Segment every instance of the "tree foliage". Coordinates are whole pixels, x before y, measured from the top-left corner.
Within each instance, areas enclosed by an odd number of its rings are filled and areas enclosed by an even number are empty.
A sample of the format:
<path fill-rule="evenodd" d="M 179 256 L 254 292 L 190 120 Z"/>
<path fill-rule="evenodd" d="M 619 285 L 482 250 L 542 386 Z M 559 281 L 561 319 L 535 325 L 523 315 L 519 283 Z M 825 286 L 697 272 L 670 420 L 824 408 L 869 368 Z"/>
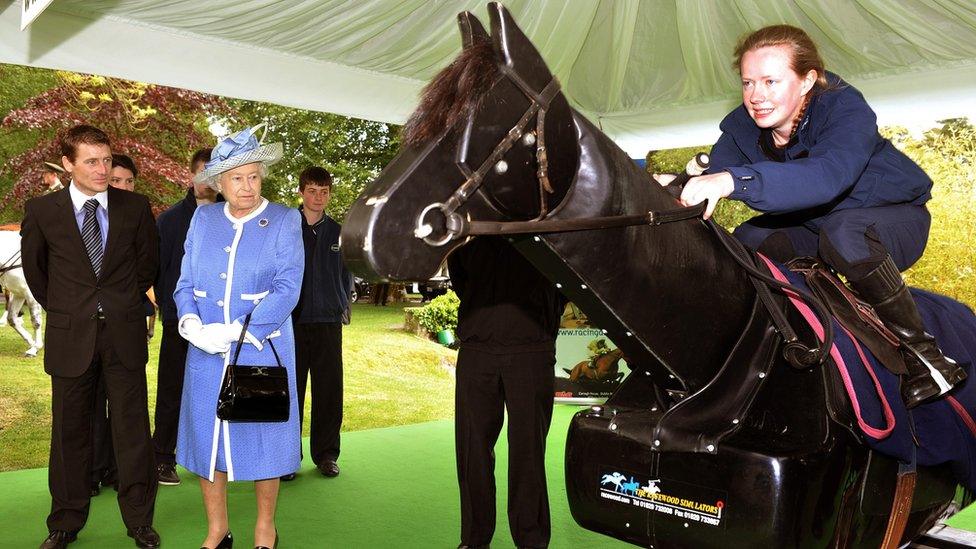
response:
<path fill-rule="evenodd" d="M 314 165 L 324 167 L 333 174 L 334 184 L 328 214 L 341 222 L 352 203 L 397 153 L 399 148 L 399 126 L 346 117 L 339 115 L 292 108 L 272 104 L 230 99 L 229 103 L 234 112 L 233 119 L 229 123 L 234 130 L 264 122 L 268 124 L 267 142 L 282 142 L 284 149 L 284 158 L 274 166 L 262 192 L 268 199 L 291 204 L 297 204 L 298 176 L 304 168 Z"/>
<path fill-rule="evenodd" d="M 43 160 L 60 162 L 59 138 L 71 126 L 82 123 L 93 125 L 105 131 L 113 139 L 113 151 L 130 155 L 141 171 L 137 191 L 148 196 L 157 212 L 177 200 L 192 178 L 186 164 L 195 149 L 212 145 L 214 140 L 208 129 L 208 120 L 214 116 L 225 116 L 228 111 L 226 103 L 218 97 L 186 90 L 105 77 L 58 71 L 54 86 L 26 100 L 23 105 L 10 111 L 1 122 L 3 128 L 38 132 L 34 146 L 10 158 L 0 168 L 0 174 L 15 177 L 14 185 L 4 196 L 0 206 L 19 210 L 26 199 L 44 193 L 42 181 Z"/>
<path fill-rule="evenodd" d="M 976 166 L 976 126 L 963 117 L 939 121 L 940 126 L 927 131 L 919 138 L 914 137 L 903 127 L 885 128 L 882 133 L 920 165 L 933 180 L 932 198 L 927 204 L 932 220 L 928 243 L 923 258 L 905 274 L 911 284 L 947 295 L 976 308 L 976 287 L 973 283 L 976 272 L 976 252 L 971 244 L 976 240 Z"/>
<path fill-rule="evenodd" d="M 26 100 L 56 85 L 57 79 L 53 71 L 0 63 L 0 121 L 11 110 L 22 107 Z M 0 162 L 14 157 L 30 149 L 53 132 L 49 130 L 31 130 L 20 128 L 16 130 L 0 127 Z M 0 167 L 0 196 L 5 195 L 13 186 L 20 174 L 15 174 Z M 9 214 L 0 216 L 0 221 L 19 220 L 20 212 L 4 212 Z"/>
<path fill-rule="evenodd" d="M 276 201 L 297 205 L 298 174 L 307 166 L 318 165 L 329 169 L 335 180 L 329 214 L 342 221 L 352 202 L 396 154 L 399 147 L 399 126 L 245 100 L 228 100 L 191 91 L 98 76 L 5 65 L 0 65 L 4 88 L 0 94 L 1 127 L 0 150 L 6 160 L 0 167 L 0 207 L 9 219 L 19 218 L 24 200 L 42 193 L 43 161 L 59 162 L 58 139 L 68 127 L 83 122 L 104 129 L 113 138 L 113 150 L 132 156 L 140 170 L 137 191 L 149 196 L 157 212 L 179 199 L 191 176 L 186 166 L 190 156 L 197 148 L 214 146 L 216 139 L 208 129 L 211 122 L 218 119 L 230 132 L 265 121 L 268 125 L 267 141 L 281 141 L 286 155 L 272 170 L 265 184 L 264 195 Z"/>

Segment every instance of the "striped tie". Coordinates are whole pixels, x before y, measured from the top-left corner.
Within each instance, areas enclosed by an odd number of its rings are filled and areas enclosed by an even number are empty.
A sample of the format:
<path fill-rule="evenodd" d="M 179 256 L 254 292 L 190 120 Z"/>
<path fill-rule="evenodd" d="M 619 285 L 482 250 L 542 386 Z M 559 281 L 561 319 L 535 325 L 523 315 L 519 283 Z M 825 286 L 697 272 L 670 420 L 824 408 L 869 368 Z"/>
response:
<path fill-rule="evenodd" d="M 96 279 L 100 276 L 100 272 L 102 265 L 103 253 L 100 227 L 96 215 L 96 211 L 99 205 L 98 201 L 93 198 L 84 203 L 85 216 L 83 220 L 81 233 L 85 247 L 93 268 Z"/>

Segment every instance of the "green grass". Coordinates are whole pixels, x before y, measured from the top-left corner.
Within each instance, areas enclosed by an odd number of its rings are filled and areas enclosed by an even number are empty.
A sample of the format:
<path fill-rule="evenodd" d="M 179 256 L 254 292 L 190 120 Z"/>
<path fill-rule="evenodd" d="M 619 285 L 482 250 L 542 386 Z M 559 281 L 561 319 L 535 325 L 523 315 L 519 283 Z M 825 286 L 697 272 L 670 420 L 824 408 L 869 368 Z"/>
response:
<path fill-rule="evenodd" d="M 367 304 L 355 304 L 353 308 L 352 323 L 343 330 L 344 373 L 344 432 L 453 418 L 453 369 L 457 353 L 433 342 L 402 331 L 403 304 L 378 307 Z M 4 327 L 0 329 L 0 471 L 47 466 L 50 435 L 50 380 L 43 370 L 43 358 L 23 358 L 26 345 L 12 329 Z M 150 356 L 147 369 L 150 419 L 154 412 L 160 324 L 150 346 Z M 308 422 L 305 422 L 303 437 L 308 435 Z M 306 417 L 311 402 L 306 398 Z"/>

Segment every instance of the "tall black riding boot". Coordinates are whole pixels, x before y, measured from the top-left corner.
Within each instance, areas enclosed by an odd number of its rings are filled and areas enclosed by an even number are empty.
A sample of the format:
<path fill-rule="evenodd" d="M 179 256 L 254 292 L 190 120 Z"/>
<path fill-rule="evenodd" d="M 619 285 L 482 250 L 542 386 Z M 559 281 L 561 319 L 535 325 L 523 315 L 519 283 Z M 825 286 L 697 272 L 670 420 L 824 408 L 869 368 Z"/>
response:
<path fill-rule="evenodd" d="M 967 378 L 967 373 L 950 358 L 944 356 L 933 336 L 925 331 L 919 312 L 897 267 L 889 255 L 885 260 L 867 275 L 851 284 L 864 300 L 871 304 L 886 327 L 898 336 L 902 343 L 902 349 L 908 373 L 902 381 L 901 391 L 906 407 L 912 408 L 949 391 L 938 383 L 927 366 L 931 366 L 941 374 L 950 388 Z"/>

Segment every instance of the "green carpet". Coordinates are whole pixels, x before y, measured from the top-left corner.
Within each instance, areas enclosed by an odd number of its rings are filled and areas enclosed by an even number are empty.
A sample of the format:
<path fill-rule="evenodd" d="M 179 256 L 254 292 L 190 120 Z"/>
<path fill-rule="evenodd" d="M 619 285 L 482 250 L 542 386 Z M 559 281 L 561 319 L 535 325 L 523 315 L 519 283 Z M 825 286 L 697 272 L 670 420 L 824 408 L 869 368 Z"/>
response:
<path fill-rule="evenodd" d="M 317 473 L 307 461 L 297 480 L 282 484 L 277 517 L 282 548 L 454 548 L 459 540 L 458 494 L 454 467 L 453 424 L 447 421 L 354 432 L 343 434 L 342 475 L 328 480 Z M 46 468 L 0 473 L 0 535 L 5 547 L 24 548 L 36 547 L 46 534 L 45 519 L 50 504 Z M 632 546 L 580 528 L 571 518 L 566 500 L 563 467 L 565 434 L 576 407 L 556 406 L 547 454 L 553 548 L 598 549 Z M 160 486 L 154 524 L 163 537 L 164 547 L 197 548 L 204 537 L 206 528 L 198 484 L 190 474 L 181 470 L 184 481 L 179 487 Z M 129 548 L 135 545 L 126 536 L 112 490 L 94 498 L 88 524 L 71 548 Z M 252 483 L 231 483 L 228 496 L 231 525 L 239 547 L 252 547 L 255 506 Z M 497 449 L 496 482 L 498 489 L 498 519 L 494 547 L 512 547 L 505 510 L 507 452 L 502 433 Z M 949 521 L 953 527 L 976 530 L 976 508 L 967 509 Z"/>
<path fill-rule="evenodd" d="M 343 433 L 340 477 L 326 479 L 315 471 L 306 457 L 303 470 L 294 482 L 282 483 L 277 518 L 281 548 L 454 548 L 459 542 L 459 507 L 454 460 L 453 421 L 438 421 L 423 424 Z M 5 547 L 24 548 L 37 547 L 46 535 L 45 519 L 50 507 L 46 468 L 0 473 L 0 536 Z M 566 499 L 563 466 L 565 434 L 576 407 L 556 406 L 547 454 L 553 548 L 594 549 L 632 546 L 580 528 L 570 516 Z M 180 470 L 184 482 L 178 487 L 160 486 L 154 524 L 163 539 L 164 548 L 197 548 L 205 537 L 206 525 L 198 483 L 189 473 Z M 93 500 L 88 522 L 71 548 L 129 548 L 135 545 L 126 536 L 113 491 L 107 490 Z M 252 483 L 231 483 L 228 498 L 231 527 L 239 548 L 253 547 L 253 525 L 255 506 Z M 507 455 L 504 431 L 497 447 L 496 475 L 498 511 L 494 547 L 512 547 L 505 509 L 507 497 Z"/>

